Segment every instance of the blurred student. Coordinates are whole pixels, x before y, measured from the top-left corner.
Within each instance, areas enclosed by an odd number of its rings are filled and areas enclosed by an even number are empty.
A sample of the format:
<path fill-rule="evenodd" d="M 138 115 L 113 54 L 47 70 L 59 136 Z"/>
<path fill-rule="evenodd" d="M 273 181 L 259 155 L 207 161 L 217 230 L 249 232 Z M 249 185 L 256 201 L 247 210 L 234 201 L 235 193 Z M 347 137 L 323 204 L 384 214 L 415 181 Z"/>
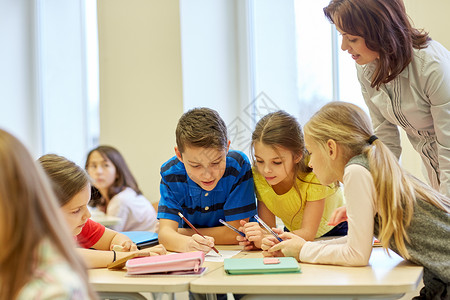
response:
<path fill-rule="evenodd" d="M 116 149 L 110 146 L 99 146 L 88 153 L 86 161 L 85 168 L 93 181 L 93 186 L 100 192 L 92 195 L 92 199 L 90 205 L 96 207 L 107 215 L 118 217 L 121 219 L 118 224 L 110 226 L 111 229 L 118 231 L 155 231 L 157 222 L 155 210 L 150 202 L 142 194 L 134 177 L 120 152 Z"/>
<path fill-rule="evenodd" d="M 258 122 L 252 135 L 252 147 L 254 167 L 253 172 L 257 199 L 258 215 L 269 227 L 276 227 L 276 217 L 280 218 L 289 231 L 309 241 L 322 236 L 341 236 L 347 234 L 347 223 L 343 222 L 335 226 L 328 225 L 329 219 L 333 211 L 344 204 L 342 191 L 334 182 L 327 186 L 321 185 L 311 169 L 307 165 L 309 158 L 305 149 L 304 139 L 301 126 L 293 116 L 283 111 L 277 111 L 266 115 Z M 253 222 L 248 223 L 242 222 L 242 231 L 246 234 L 246 238 L 238 236 L 238 240 L 249 249 L 253 246 L 260 249 L 262 238 L 268 233 L 260 227 L 259 223 Z"/>
<path fill-rule="evenodd" d="M 74 163 L 63 157 L 53 154 L 48 154 L 39 158 L 39 162 L 50 179 L 67 223 L 73 235 L 76 239 L 80 247 L 79 252 L 85 260 L 89 268 L 98 268 L 105 267 L 114 261 L 130 254 L 129 252 L 137 251 L 136 245 L 126 236 L 89 219 L 91 215 L 87 207 L 91 194 L 91 187 L 87 173 L 81 168 Z M 159 255 L 167 253 L 162 245 L 159 245 L 154 247 L 138 251 L 140 253 L 147 252 L 151 255 Z M 116 251 L 112 248 L 116 245 L 120 246 L 121 251 Z"/>
<path fill-rule="evenodd" d="M 256 205 L 251 167 L 250 163 L 245 154 L 239 151 L 229 150 L 230 143 L 228 139 L 226 125 L 217 112 L 208 108 L 195 108 L 183 114 L 178 123 L 176 130 L 176 139 L 175 156 L 162 165 L 160 190 L 161 196 L 158 211 L 158 217 L 160 221 L 159 240 L 168 250 L 180 252 L 199 250 L 208 253 L 215 244 L 237 244 L 235 232 L 222 225 L 219 218 L 238 228 L 241 220 L 248 221 L 256 212 Z M 204 237 L 196 233 L 179 217 L 178 212 L 182 213 L 199 231 Z"/>
<path fill-rule="evenodd" d="M 70 236 L 66 223 L 61 214 L 56 197 L 46 176 L 42 169 L 37 165 L 21 142 L 7 132 L 0 129 L 0 242 L 1 246 L 0 255 L 0 299 L 97 299 L 96 294 L 88 283 L 87 274 L 83 260 L 76 254 L 74 241 Z"/>
<path fill-rule="evenodd" d="M 282 233 L 281 238 L 285 241 L 278 243 L 271 237 L 263 239 L 263 255 L 291 256 L 303 262 L 352 266 L 367 266 L 372 250 L 372 240 L 374 235 L 378 238 L 385 249 L 391 249 L 404 258 L 424 267 L 424 286 L 418 299 L 448 299 L 450 292 L 450 199 L 435 190 L 403 170 L 396 158 L 384 143 L 375 136 L 369 118 L 362 109 L 353 104 L 342 102 L 331 102 L 320 109 L 304 126 L 306 147 L 310 154 L 309 165 L 322 184 L 328 184 L 338 180 L 343 183 L 347 207 L 348 223 L 348 236 L 339 239 L 311 242 L 289 233 Z"/>

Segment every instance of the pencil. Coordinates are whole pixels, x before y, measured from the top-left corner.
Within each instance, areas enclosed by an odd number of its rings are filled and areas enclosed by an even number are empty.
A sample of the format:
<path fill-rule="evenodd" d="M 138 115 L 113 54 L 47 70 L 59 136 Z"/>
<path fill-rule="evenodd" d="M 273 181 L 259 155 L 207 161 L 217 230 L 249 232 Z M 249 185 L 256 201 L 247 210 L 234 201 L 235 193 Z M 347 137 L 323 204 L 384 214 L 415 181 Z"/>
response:
<path fill-rule="evenodd" d="M 198 234 L 204 238 L 206 237 L 200 233 L 184 216 L 181 212 L 178 212 L 178 214 L 192 229 Z M 212 248 L 216 253 L 220 255 L 219 251 L 213 246 Z"/>
<path fill-rule="evenodd" d="M 219 219 L 219 222 L 226 226 L 227 227 L 231 229 L 242 236 L 245 237 L 245 234 L 241 231 L 240 231 L 231 225 L 227 223 L 221 219 Z"/>
<path fill-rule="evenodd" d="M 259 223 L 267 230 L 280 242 L 284 241 L 266 224 L 261 218 L 258 217 L 260 216 L 255 215 L 254 217 L 258 222 Z"/>

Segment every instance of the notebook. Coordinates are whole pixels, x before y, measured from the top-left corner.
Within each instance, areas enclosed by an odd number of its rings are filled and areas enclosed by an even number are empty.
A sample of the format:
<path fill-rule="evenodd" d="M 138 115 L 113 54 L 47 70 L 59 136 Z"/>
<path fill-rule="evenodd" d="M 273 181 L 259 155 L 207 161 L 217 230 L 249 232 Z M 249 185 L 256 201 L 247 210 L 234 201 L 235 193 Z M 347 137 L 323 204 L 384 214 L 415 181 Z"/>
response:
<path fill-rule="evenodd" d="M 126 231 L 121 233 L 129 237 L 136 245 L 138 249 L 144 249 L 158 244 L 158 234 L 154 232 L 146 231 Z"/>
<path fill-rule="evenodd" d="M 301 272 L 300 267 L 297 261 L 292 257 L 272 257 L 268 258 L 230 258 L 224 260 L 224 268 L 226 273 L 234 275 L 235 274 L 259 274 L 282 273 L 297 273 Z"/>
<path fill-rule="evenodd" d="M 201 251 L 193 251 L 195 252 L 176 253 L 158 256 L 151 256 L 131 259 L 126 262 L 127 272 L 128 275 L 159 273 L 176 272 L 185 271 L 179 274 L 186 274 L 186 271 L 197 273 L 203 272 L 202 265 L 206 255 Z"/>

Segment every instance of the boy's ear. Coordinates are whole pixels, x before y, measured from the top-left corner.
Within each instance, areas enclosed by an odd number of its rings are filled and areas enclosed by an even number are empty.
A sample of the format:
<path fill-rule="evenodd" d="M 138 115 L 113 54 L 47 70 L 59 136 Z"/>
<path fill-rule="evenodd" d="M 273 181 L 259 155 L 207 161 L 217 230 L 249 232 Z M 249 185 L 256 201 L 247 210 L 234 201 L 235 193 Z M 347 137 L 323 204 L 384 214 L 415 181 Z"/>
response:
<path fill-rule="evenodd" d="M 232 141 L 228 140 L 227 147 L 227 148 L 226 152 L 228 153 L 231 142 Z"/>
<path fill-rule="evenodd" d="M 177 146 L 174 147 L 175 153 L 178 159 L 182 162 L 183 162 L 181 152 L 179 151 Z"/>
<path fill-rule="evenodd" d="M 331 139 L 330 138 L 327 142 L 327 144 L 326 149 L 327 153 L 332 160 L 335 160 L 337 156 L 337 145 L 335 141 Z"/>

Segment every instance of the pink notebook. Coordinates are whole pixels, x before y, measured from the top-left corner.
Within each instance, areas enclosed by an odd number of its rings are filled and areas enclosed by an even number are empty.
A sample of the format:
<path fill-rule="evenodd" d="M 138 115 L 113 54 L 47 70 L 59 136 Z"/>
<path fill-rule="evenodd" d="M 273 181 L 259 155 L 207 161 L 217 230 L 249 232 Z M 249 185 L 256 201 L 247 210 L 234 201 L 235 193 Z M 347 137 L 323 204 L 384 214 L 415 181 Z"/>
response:
<path fill-rule="evenodd" d="M 127 274 L 132 275 L 142 274 L 161 273 L 177 271 L 187 271 L 189 270 L 197 272 L 203 264 L 205 258 L 205 254 L 199 250 L 194 252 L 178 253 L 165 255 L 135 258 L 127 261 L 126 265 L 127 269 Z"/>

